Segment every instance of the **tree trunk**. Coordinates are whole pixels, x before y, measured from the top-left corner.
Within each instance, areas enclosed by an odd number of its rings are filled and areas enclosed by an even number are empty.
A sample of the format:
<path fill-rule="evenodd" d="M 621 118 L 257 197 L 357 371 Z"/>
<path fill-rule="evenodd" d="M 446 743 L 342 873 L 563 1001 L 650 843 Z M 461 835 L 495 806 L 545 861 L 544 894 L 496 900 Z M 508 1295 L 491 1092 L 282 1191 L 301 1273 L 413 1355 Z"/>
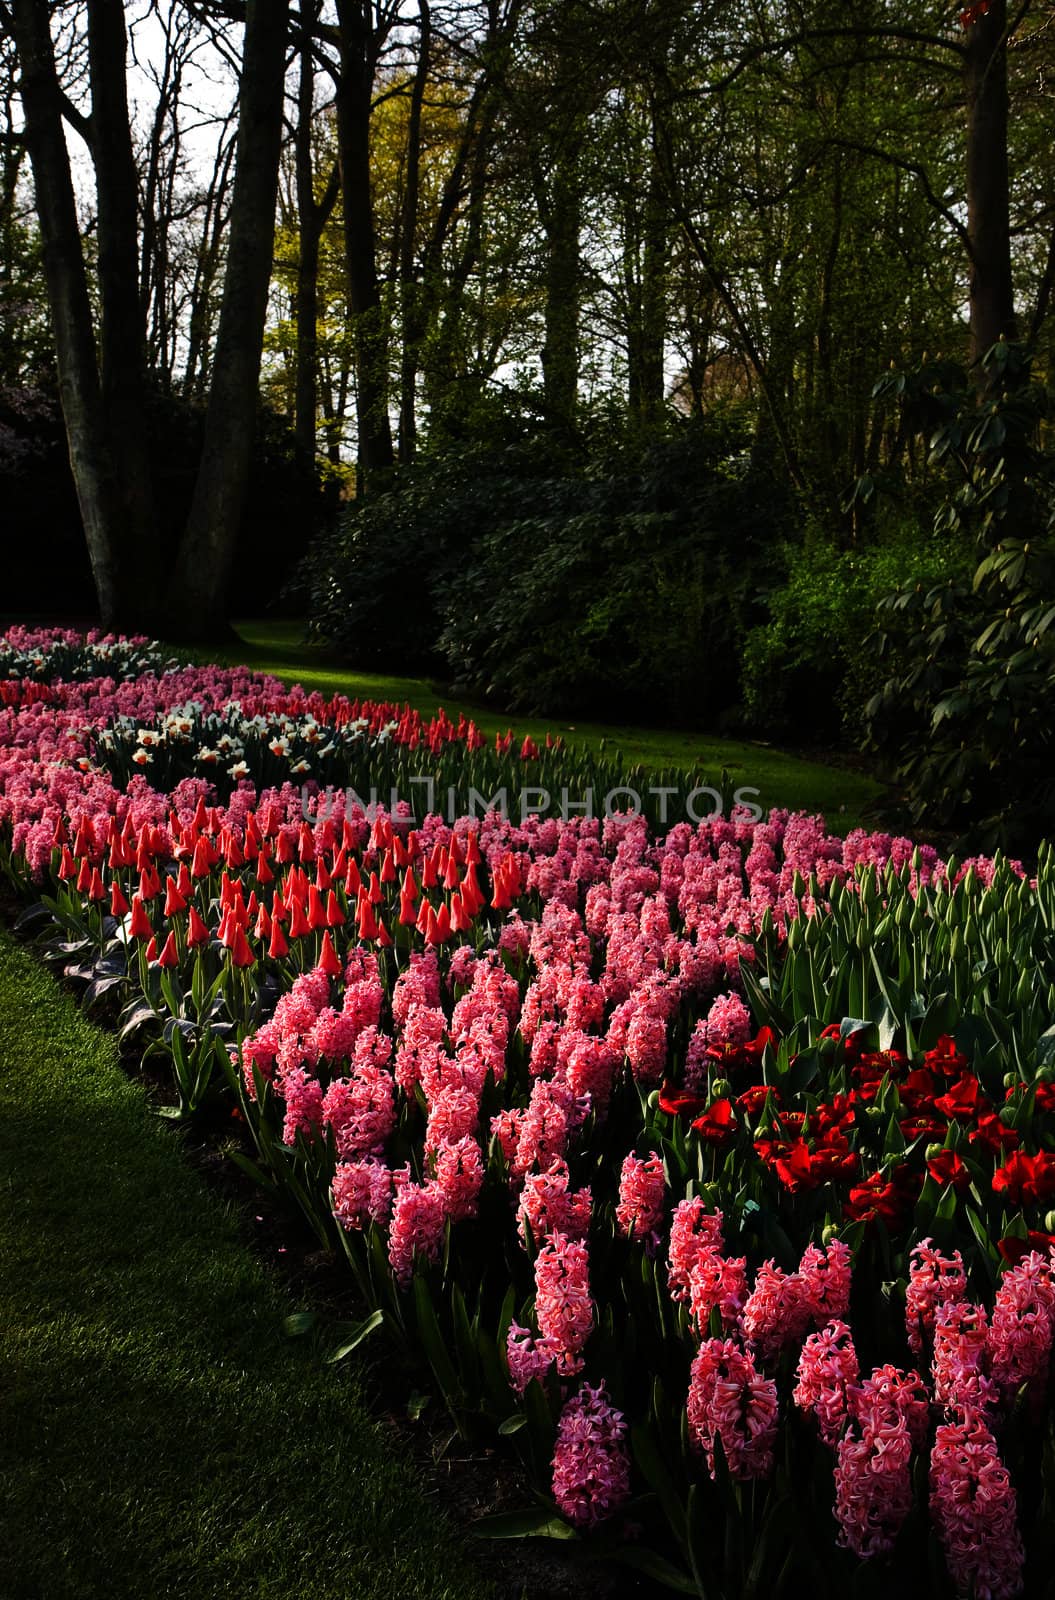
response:
<path fill-rule="evenodd" d="M 339 193 L 339 171 L 334 169 L 320 203 L 315 201 L 312 132 L 314 113 L 314 75 L 310 27 L 305 26 L 302 34 L 296 146 L 296 191 L 300 241 L 295 300 L 296 341 L 295 410 L 295 445 L 298 458 L 305 471 L 315 471 L 318 402 L 317 349 L 318 309 L 318 281 L 321 237 Z M 314 16 L 319 12 L 316 0 Z"/>
<path fill-rule="evenodd" d="M 577 411 L 579 363 L 579 310 L 581 279 L 579 248 L 582 205 L 575 147 L 559 151 L 554 168 L 545 217 L 547 248 L 545 292 L 545 343 L 541 354 L 547 415 L 558 423 L 572 425 Z"/>
<path fill-rule="evenodd" d="M 640 324 L 635 353 L 636 358 L 632 381 L 637 411 L 643 422 L 652 423 L 662 414 L 665 396 L 665 376 L 664 359 L 666 332 L 667 228 L 661 174 L 659 170 L 653 130 L 647 193 L 644 206 L 640 304 Z"/>
<path fill-rule="evenodd" d="M 98 270 L 101 302 L 100 349 L 101 394 L 117 486 L 122 504 L 121 536 L 126 546 L 123 564 L 127 589 L 122 604 L 139 622 L 153 628 L 159 624 L 160 556 L 148 444 L 145 323 L 140 294 L 138 250 L 138 179 L 132 145 L 126 86 L 127 40 L 123 9 L 107 0 L 88 0 L 87 8 L 93 147 L 97 194 Z"/>
<path fill-rule="evenodd" d="M 47 0 L 12 0 L 12 20 L 21 73 L 21 94 L 26 138 L 33 174 L 61 399 L 72 473 L 90 556 L 102 622 L 111 628 L 123 620 L 122 549 L 122 509 L 109 448 L 96 355 L 92 313 L 68 154 L 62 122 L 62 98 L 55 67 Z"/>
<path fill-rule="evenodd" d="M 421 293 L 414 271 L 415 240 L 417 231 L 423 106 L 430 68 L 431 32 L 431 14 L 429 0 L 419 0 L 419 36 L 418 57 L 409 110 L 407 141 L 406 180 L 400 231 L 399 277 L 401 302 L 402 340 L 400 387 L 399 458 L 402 463 L 413 461 L 417 448 L 416 393 L 420 346 L 425 331 L 419 304 Z"/>
<path fill-rule="evenodd" d="M 355 342 L 359 480 L 356 489 L 362 494 L 379 474 L 383 474 L 393 465 L 393 448 L 388 406 L 389 379 L 387 330 L 376 264 L 376 243 L 370 172 L 370 123 L 374 68 L 369 5 L 338 0 L 339 46 L 339 78 L 336 95 L 337 126 L 344 223 L 344 246 L 348 300 Z"/>
<path fill-rule="evenodd" d="M 968 116 L 966 174 L 970 267 L 970 325 L 972 362 L 978 362 L 1000 338 L 1013 339 L 1017 336 L 1011 265 L 1008 154 L 1008 94 L 1006 38 L 1007 0 L 993 0 L 985 14 L 977 16 L 969 25 L 965 55 L 965 82 Z"/>
<path fill-rule="evenodd" d="M 258 384 L 273 254 L 279 159 L 283 127 L 285 60 L 289 0 L 248 0 L 239 102 L 239 124 L 227 261 L 202 454 L 188 524 L 181 542 L 176 572 L 171 629 L 183 638 L 218 638 L 228 631 L 226 601 L 247 486 L 259 399 Z"/>

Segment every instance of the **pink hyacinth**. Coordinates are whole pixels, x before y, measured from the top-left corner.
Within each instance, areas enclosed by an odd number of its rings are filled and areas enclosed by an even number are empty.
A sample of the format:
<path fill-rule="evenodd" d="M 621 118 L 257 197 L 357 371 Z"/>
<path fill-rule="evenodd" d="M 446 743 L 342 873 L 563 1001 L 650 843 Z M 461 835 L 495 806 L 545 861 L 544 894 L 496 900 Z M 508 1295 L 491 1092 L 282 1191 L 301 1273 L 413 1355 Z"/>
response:
<path fill-rule="evenodd" d="M 751 1015 L 740 996 L 731 993 L 715 998 L 706 1018 L 706 1036 L 708 1044 L 733 1045 L 742 1045 L 750 1039 L 752 1031 Z"/>
<path fill-rule="evenodd" d="M 962 1300 L 966 1293 L 967 1281 L 960 1252 L 955 1250 L 950 1258 L 942 1256 L 927 1237 L 914 1247 L 910 1257 L 909 1280 L 906 1291 L 906 1326 L 909 1345 L 914 1355 L 923 1354 L 927 1341 L 933 1336 L 935 1317 L 938 1307 L 946 1302 Z"/>
<path fill-rule="evenodd" d="M 668 1283 L 672 1297 L 677 1301 L 688 1301 L 691 1290 L 690 1283 L 692 1269 L 698 1259 L 707 1251 L 721 1250 L 723 1217 L 720 1211 L 708 1211 L 705 1203 L 699 1196 L 679 1202 L 675 1209 L 671 1226 L 668 1254 Z"/>
<path fill-rule="evenodd" d="M 813 1314 L 813 1297 L 810 1286 L 798 1273 L 787 1274 L 770 1259 L 759 1267 L 752 1292 L 744 1306 L 742 1324 L 744 1334 L 762 1363 L 767 1364 L 777 1359 L 784 1348 L 801 1341 L 810 1325 Z"/>
<path fill-rule="evenodd" d="M 930 1463 L 930 1515 L 943 1546 L 950 1573 L 959 1595 L 970 1595 L 977 1600 L 1008 1600 L 1022 1592 L 1023 1545 L 1017 1524 L 1016 1496 L 1007 1471 L 1001 1461 L 991 1432 L 976 1416 L 938 1426 Z"/>
<path fill-rule="evenodd" d="M 703 1343 L 692 1364 L 687 1406 L 688 1431 L 693 1445 L 703 1452 L 712 1479 L 716 1476 L 715 1443 L 719 1440 L 732 1477 L 745 1480 L 769 1476 L 773 1468 L 778 1418 L 777 1385 L 759 1373 L 750 1354 L 734 1340 L 711 1339 Z"/>
<path fill-rule="evenodd" d="M 849 1308 L 851 1281 L 851 1250 L 845 1242 L 833 1238 L 826 1247 L 807 1246 L 800 1261 L 798 1272 L 810 1304 L 810 1317 L 816 1328 L 832 1320 L 845 1318 Z"/>
<path fill-rule="evenodd" d="M 928 1436 L 930 1413 L 930 1398 L 921 1375 L 913 1369 L 903 1371 L 890 1363 L 875 1368 L 850 1395 L 851 1407 L 856 1420 L 874 1429 L 882 1418 L 902 1419 L 907 1426 L 913 1448 L 920 1449 Z"/>
<path fill-rule="evenodd" d="M 725 1258 L 719 1251 L 709 1249 L 701 1252 L 693 1264 L 690 1273 L 690 1315 L 700 1338 L 707 1334 L 711 1315 L 716 1310 L 726 1330 L 738 1329 L 743 1308 L 749 1296 L 745 1258 Z"/>
<path fill-rule="evenodd" d="M 368 1221 L 380 1224 L 387 1219 L 391 1204 L 392 1188 L 392 1174 L 382 1161 L 367 1160 L 337 1164 L 332 1185 L 333 1212 L 345 1229 L 362 1229 Z"/>
<path fill-rule="evenodd" d="M 423 1186 L 405 1180 L 398 1182 L 390 1226 L 388 1256 L 393 1273 L 401 1287 L 406 1288 L 412 1277 L 416 1260 L 433 1263 L 439 1259 L 443 1241 L 446 1210 L 443 1193 L 436 1183 Z"/>
<path fill-rule="evenodd" d="M 300 1131 L 311 1138 L 323 1121 L 323 1092 L 321 1084 L 303 1069 L 298 1067 L 284 1074 L 282 1089 L 286 1106 L 283 1128 L 283 1144 L 293 1145 Z"/>
<path fill-rule="evenodd" d="M 645 1242 L 651 1253 L 658 1247 L 663 1218 L 665 1194 L 665 1176 L 661 1157 L 654 1151 L 646 1158 L 640 1159 L 631 1152 L 625 1157 L 621 1168 L 618 1201 L 615 1214 L 618 1230 L 625 1237 L 634 1237 Z"/>
<path fill-rule="evenodd" d="M 1046 1393 L 1055 1327 L 1055 1286 L 1053 1282 L 1051 1261 L 1037 1252 L 1031 1252 L 1005 1274 L 997 1292 L 987 1339 L 987 1351 L 991 1373 L 1005 1404 L 1010 1404 L 1024 1385 L 1028 1407 L 1035 1419 L 1040 1413 Z"/>
<path fill-rule="evenodd" d="M 839 1528 L 838 1542 L 863 1560 L 890 1551 L 912 1506 L 911 1462 L 912 1442 L 905 1418 L 882 1411 L 850 1424 L 838 1444 L 835 1474 L 835 1515 Z"/>
<path fill-rule="evenodd" d="M 849 1327 L 841 1320 L 833 1320 L 823 1329 L 808 1336 L 803 1346 L 797 1370 L 797 1384 L 793 1394 L 794 1402 L 800 1409 L 811 1412 L 817 1423 L 821 1439 L 831 1448 L 836 1448 L 848 1416 L 848 1391 L 857 1381 L 859 1374 L 858 1360 Z"/>
<path fill-rule="evenodd" d="M 351 1079 L 338 1079 L 331 1083 L 322 1100 L 323 1118 L 333 1132 L 339 1159 L 349 1159 L 368 1154 L 380 1154 L 396 1119 L 394 1081 L 390 1073 L 374 1066 L 363 1066 Z"/>
<path fill-rule="evenodd" d="M 950 1301 L 939 1307 L 935 1315 L 933 1369 L 935 1400 L 950 1409 L 975 1412 L 984 1418 L 998 1399 L 996 1389 L 987 1372 L 987 1317 L 984 1307 L 968 1302 Z"/>
<path fill-rule="evenodd" d="M 544 1339 L 534 1339 L 530 1331 L 513 1322 L 508 1330 L 506 1349 L 511 1384 L 517 1393 L 522 1395 L 532 1380 L 542 1381 L 556 1357 L 556 1350 Z"/>
<path fill-rule="evenodd" d="M 484 1166 L 480 1147 L 475 1139 L 468 1135 L 456 1141 L 440 1146 L 435 1157 L 435 1182 L 442 1196 L 447 1215 L 453 1223 L 476 1216 L 479 1195 L 484 1181 Z"/>
<path fill-rule="evenodd" d="M 608 1519 L 627 1502 L 630 1496 L 630 1463 L 626 1440 L 627 1429 L 622 1414 L 610 1405 L 603 1382 L 593 1389 L 586 1385 L 565 1404 L 558 1427 L 553 1463 L 552 1491 L 559 1509 L 574 1526 L 591 1528 Z"/>
<path fill-rule="evenodd" d="M 565 1377 L 581 1371 L 584 1364 L 581 1353 L 593 1329 L 594 1315 L 589 1289 L 587 1248 L 581 1243 L 554 1233 L 541 1249 L 535 1263 L 536 1300 L 535 1313 L 542 1338 L 555 1353 L 558 1371 Z"/>
<path fill-rule="evenodd" d="M 526 1244 L 529 1230 L 536 1247 L 556 1232 L 576 1241 L 585 1239 L 589 1231 L 591 1216 L 591 1192 L 588 1187 L 578 1190 L 569 1190 L 570 1174 L 564 1159 L 558 1159 L 543 1173 L 527 1174 L 518 1209 L 518 1223 Z"/>

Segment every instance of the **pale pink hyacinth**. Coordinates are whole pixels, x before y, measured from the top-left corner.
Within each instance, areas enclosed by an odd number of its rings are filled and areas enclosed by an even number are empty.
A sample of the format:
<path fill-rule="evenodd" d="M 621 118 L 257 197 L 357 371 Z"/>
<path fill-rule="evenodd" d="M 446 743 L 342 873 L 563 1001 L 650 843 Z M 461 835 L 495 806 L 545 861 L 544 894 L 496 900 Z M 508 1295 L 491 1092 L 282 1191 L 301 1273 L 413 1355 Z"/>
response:
<path fill-rule="evenodd" d="M 668 1284 L 672 1298 L 678 1301 L 687 1301 L 690 1297 L 692 1268 L 704 1252 L 721 1250 L 723 1217 L 720 1211 L 709 1211 L 704 1201 L 698 1196 L 678 1202 L 672 1218 L 668 1252 Z"/>
<path fill-rule="evenodd" d="M 522 1240 L 527 1243 L 528 1229 L 536 1248 L 555 1233 L 577 1240 L 585 1240 L 590 1228 L 592 1200 L 589 1187 L 571 1191 L 569 1170 L 565 1161 L 559 1157 L 544 1173 L 527 1174 L 517 1213 Z"/>
<path fill-rule="evenodd" d="M 625 1157 L 621 1167 L 618 1200 L 615 1213 L 617 1228 L 623 1236 L 643 1240 L 650 1253 L 654 1253 L 659 1246 L 663 1221 L 666 1185 L 662 1158 L 654 1150 L 645 1158 L 639 1158 L 632 1152 Z"/>
<path fill-rule="evenodd" d="M 1027 1406 L 1034 1419 L 1039 1415 L 1046 1395 L 1055 1327 L 1055 1285 L 1053 1281 L 1051 1259 L 1032 1251 L 1005 1273 L 998 1289 L 988 1332 L 987 1351 L 991 1373 L 1005 1405 L 1011 1404 L 1021 1388 L 1025 1385 Z"/>
<path fill-rule="evenodd" d="M 608 1519 L 630 1499 L 630 1459 L 626 1441 L 627 1429 L 623 1415 L 610 1404 L 603 1381 L 595 1389 L 585 1385 L 565 1404 L 558 1427 L 553 1462 L 552 1492 L 560 1511 L 575 1527 L 592 1528 Z"/>
<path fill-rule="evenodd" d="M 831 1448 L 836 1448 L 849 1414 L 848 1392 L 859 1378 L 859 1366 L 850 1328 L 837 1318 L 821 1330 L 810 1334 L 804 1342 L 797 1369 L 797 1383 L 792 1397 L 797 1407 L 811 1413 L 817 1422 L 820 1438 Z"/>
<path fill-rule="evenodd" d="M 558 1370 L 562 1376 L 571 1376 L 582 1370 L 584 1363 L 581 1353 L 594 1327 L 594 1310 L 589 1289 L 587 1246 L 554 1233 L 542 1247 L 536 1259 L 534 1272 L 536 1289 L 535 1314 L 542 1339 L 554 1351 Z"/>
<path fill-rule="evenodd" d="M 332 1187 L 333 1213 L 345 1229 L 362 1230 L 368 1222 L 382 1224 L 387 1220 L 392 1201 L 392 1175 L 384 1163 L 375 1159 L 339 1163 L 335 1170 Z"/>
<path fill-rule="evenodd" d="M 977 1600 L 1009 1600 L 1023 1592 L 1024 1549 L 1017 1524 L 1017 1498 L 1007 1470 L 1001 1461 L 991 1432 L 976 1415 L 939 1425 L 930 1460 L 930 1515 L 944 1550 L 949 1571 L 959 1594 Z"/>
<path fill-rule="evenodd" d="M 443 1242 L 446 1212 L 443 1192 L 435 1182 L 422 1186 L 398 1176 L 389 1234 L 388 1257 L 393 1272 L 402 1289 L 409 1285 L 417 1262 L 435 1263 L 439 1258 Z"/>
<path fill-rule="evenodd" d="M 731 1476 L 740 1480 L 769 1477 L 773 1469 L 778 1419 L 778 1400 L 775 1382 L 759 1373 L 749 1352 L 734 1340 L 715 1339 L 705 1340 L 693 1361 L 687 1403 L 687 1417 L 690 1441 L 704 1454 L 711 1477 L 716 1478 L 716 1440 L 720 1442 Z"/>
<path fill-rule="evenodd" d="M 967 1288 L 967 1280 L 960 1251 L 955 1251 L 947 1258 L 934 1247 L 931 1238 L 920 1240 L 911 1252 L 908 1283 L 906 1291 L 906 1330 L 910 1348 L 917 1357 L 922 1354 L 933 1335 L 937 1308 L 947 1302 L 964 1300 Z"/>

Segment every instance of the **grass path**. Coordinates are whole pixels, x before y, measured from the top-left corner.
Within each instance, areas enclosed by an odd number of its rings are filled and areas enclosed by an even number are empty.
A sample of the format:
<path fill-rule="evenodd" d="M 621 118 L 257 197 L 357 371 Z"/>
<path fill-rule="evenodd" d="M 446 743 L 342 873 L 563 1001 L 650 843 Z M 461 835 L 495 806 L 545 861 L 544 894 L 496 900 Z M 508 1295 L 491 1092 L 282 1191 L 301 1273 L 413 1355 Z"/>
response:
<path fill-rule="evenodd" d="M 547 731 L 563 734 L 567 742 L 620 753 L 628 765 L 640 764 L 653 769 L 674 765 L 701 774 L 701 781 L 716 780 L 724 766 L 739 784 L 760 790 L 760 804 L 823 813 L 834 830 L 843 833 L 862 822 L 863 809 L 883 792 L 880 785 L 864 775 L 833 766 L 807 761 L 767 745 L 726 740 L 691 732 L 500 715 L 464 699 L 443 695 L 425 680 L 351 671 L 321 649 L 304 644 L 299 622 L 243 621 L 235 624 L 242 646 L 179 653 L 222 664 L 241 663 L 327 694 L 343 693 L 352 698 L 406 701 L 428 716 L 442 704 L 453 717 L 463 710 L 489 735 L 513 725 L 517 732 L 543 738 Z"/>
<path fill-rule="evenodd" d="M 352 1368 L 320 1369 L 302 1341 L 290 1342 L 280 1331 L 288 1297 L 240 1242 L 234 1218 L 186 1165 L 176 1140 L 121 1071 L 112 1039 L 91 1025 L 34 959 L 0 932 L 0 1529 L 0 1594 L 7 1600 L 249 1600 L 482 1600 L 485 1591 L 451 1532 L 424 1503 L 410 1465 L 367 1416 L 361 1383 Z"/>

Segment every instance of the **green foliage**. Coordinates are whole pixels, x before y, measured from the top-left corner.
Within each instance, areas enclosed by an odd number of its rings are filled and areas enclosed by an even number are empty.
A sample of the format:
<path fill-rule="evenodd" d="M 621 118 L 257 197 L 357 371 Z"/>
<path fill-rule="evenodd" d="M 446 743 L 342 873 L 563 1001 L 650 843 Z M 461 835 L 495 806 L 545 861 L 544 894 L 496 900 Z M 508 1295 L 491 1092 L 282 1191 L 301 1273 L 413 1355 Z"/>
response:
<path fill-rule="evenodd" d="M 975 538 L 980 557 L 972 582 L 953 577 L 932 588 L 892 594 L 883 603 L 878 649 L 894 670 L 866 706 L 868 744 L 883 755 L 904 787 L 912 820 L 960 829 L 973 841 L 1027 848 L 1051 829 L 1055 816 L 1055 504 L 1055 454 L 1042 429 L 1051 405 L 1051 390 L 1032 381 L 1030 354 L 1020 346 L 999 345 L 983 361 L 984 390 L 976 401 L 962 372 L 952 367 L 931 395 L 938 423 L 930 439 L 930 461 L 948 470 L 949 494 L 936 519 L 938 528 Z M 904 391 L 912 400 L 920 387 L 919 378 Z"/>
<path fill-rule="evenodd" d="M 644 441 L 603 421 L 581 440 L 565 441 L 536 433 L 496 446 L 474 444 L 401 473 L 394 489 L 354 508 L 339 532 L 319 540 L 300 572 L 316 632 L 364 666 L 399 664 L 445 670 L 457 687 L 523 711 L 610 713 L 616 707 L 691 725 L 718 719 L 739 696 L 739 639 L 758 613 L 758 596 L 787 504 L 781 490 L 751 474 L 738 440 L 716 425 L 692 424 Z"/>
<path fill-rule="evenodd" d="M 852 741 L 856 737 L 864 704 L 878 689 L 888 667 L 862 645 L 874 629 L 876 608 L 883 597 L 896 587 L 928 588 L 949 575 L 968 575 L 968 559 L 959 540 L 946 536 L 927 537 L 911 526 L 903 526 L 889 542 L 846 550 L 822 529 L 811 529 L 802 545 L 785 545 L 786 580 L 768 596 L 769 618 L 748 633 L 744 649 L 744 702 L 749 723 L 758 730 L 791 732 L 810 740 L 839 738 L 844 727 Z"/>

